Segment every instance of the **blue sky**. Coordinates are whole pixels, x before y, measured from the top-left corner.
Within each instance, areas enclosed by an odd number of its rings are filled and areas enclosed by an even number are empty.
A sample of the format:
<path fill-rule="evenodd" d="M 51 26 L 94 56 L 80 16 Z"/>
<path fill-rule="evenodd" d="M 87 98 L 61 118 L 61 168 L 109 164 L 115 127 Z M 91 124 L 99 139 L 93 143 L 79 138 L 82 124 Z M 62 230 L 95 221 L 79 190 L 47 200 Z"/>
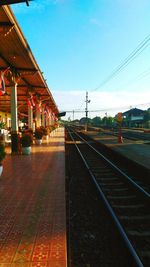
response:
<path fill-rule="evenodd" d="M 150 33 L 150 0 L 46 0 L 35 0 L 30 2 L 29 8 L 24 4 L 19 4 L 11 6 L 25 36 L 30 46 L 40 68 L 44 72 L 44 76 L 60 110 L 65 110 L 70 111 L 78 109 L 85 110 L 85 92 L 88 91 L 91 102 L 89 105 L 90 114 L 88 115 L 92 117 L 96 115 L 102 116 L 107 112 L 108 115 L 113 115 L 130 107 L 137 107 L 143 109 L 150 107 L 150 47 L 150 42 L 147 43 L 147 48 L 121 72 L 115 77 L 101 87 L 99 86 L 112 72 Z M 84 117 L 84 113 L 75 113 L 75 117 Z M 67 113 L 67 117 L 72 116 L 72 113 Z M 95 110 L 101 110 L 97 112 L 92 112 Z M 149 103 L 147 106 L 143 104 Z"/>

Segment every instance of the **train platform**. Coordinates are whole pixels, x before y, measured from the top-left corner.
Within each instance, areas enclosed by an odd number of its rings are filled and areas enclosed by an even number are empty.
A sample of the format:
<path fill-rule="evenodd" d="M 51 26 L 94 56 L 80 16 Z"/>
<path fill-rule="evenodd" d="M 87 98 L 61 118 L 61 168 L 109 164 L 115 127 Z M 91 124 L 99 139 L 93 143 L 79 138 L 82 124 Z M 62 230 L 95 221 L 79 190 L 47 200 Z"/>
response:
<path fill-rule="evenodd" d="M 150 170 L 150 142 L 140 141 L 135 141 L 123 138 L 123 143 L 119 143 L 118 141 L 118 137 L 113 135 L 108 132 L 109 133 L 90 131 L 89 130 L 85 133 L 89 135 L 97 141 L 103 144 L 120 153 L 124 156 L 128 158 L 145 167 Z"/>
<path fill-rule="evenodd" d="M 66 231 L 65 179 L 65 158 L 64 135 L 64 128 L 58 128 L 51 136 L 47 142 L 46 139 L 42 145 L 33 145 L 31 155 L 10 155 L 8 148 L 8 153 L 4 161 L 4 170 L 2 175 L 0 178 L 0 267 L 67 267 Z"/>

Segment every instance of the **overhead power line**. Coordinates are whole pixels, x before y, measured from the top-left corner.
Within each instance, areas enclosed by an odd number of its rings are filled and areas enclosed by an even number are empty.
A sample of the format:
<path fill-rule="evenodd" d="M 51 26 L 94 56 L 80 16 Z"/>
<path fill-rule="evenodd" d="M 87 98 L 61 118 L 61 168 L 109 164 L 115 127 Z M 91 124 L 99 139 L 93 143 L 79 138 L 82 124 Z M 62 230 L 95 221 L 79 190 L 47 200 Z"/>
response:
<path fill-rule="evenodd" d="M 137 104 L 136 104 L 119 107 L 107 108 L 95 110 L 90 110 L 87 112 L 99 112 L 112 111 L 124 109 L 128 108 L 131 109 L 131 107 L 135 107 L 144 106 L 150 105 L 150 102 L 147 103 Z M 72 112 L 77 113 L 82 113 L 84 112 L 85 114 L 85 110 L 80 110 L 76 109 L 78 110 L 72 109 L 74 110 L 68 110 L 64 112 L 69 113 L 74 113 Z"/>
<path fill-rule="evenodd" d="M 119 66 L 115 68 L 109 76 L 102 82 L 93 90 L 91 91 L 95 91 L 97 90 L 103 86 L 116 76 L 131 62 L 147 48 L 150 44 L 150 33 L 136 48 L 136 49 L 131 52 L 128 57 L 123 60 L 119 65 Z"/>
<path fill-rule="evenodd" d="M 115 68 L 109 76 L 94 89 L 90 91 L 93 92 L 97 90 L 103 86 L 116 76 L 131 62 L 147 48 L 150 44 L 150 33 L 134 50 L 130 53 L 128 57 L 123 60 L 119 65 L 119 66 Z M 84 100 L 80 106 L 79 110 L 81 110 L 82 105 L 83 107 L 84 102 Z M 144 73 L 146 74 L 142 76 L 145 76 L 149 75 L 149 70 L 148 73 Z M 143 77 L 138 77 L 141 78 Z M 143 72 L 142 74 L 144 74 Z"/>
<path fill-rule="evenodd" d="M 135 77 L 126 83 L 124 86 L 125 87 L 130 86 L 128 85 L 133 84 L 148 76 L 150 75 L 150 68 L 147 69 L 143 72 L 140 73 Z"/>

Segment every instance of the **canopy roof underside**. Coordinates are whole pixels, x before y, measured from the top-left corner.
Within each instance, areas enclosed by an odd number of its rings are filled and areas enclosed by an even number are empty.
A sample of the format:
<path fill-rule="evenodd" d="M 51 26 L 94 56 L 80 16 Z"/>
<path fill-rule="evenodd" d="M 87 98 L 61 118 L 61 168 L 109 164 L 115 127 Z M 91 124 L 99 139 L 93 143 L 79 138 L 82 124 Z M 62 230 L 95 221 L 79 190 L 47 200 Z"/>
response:
<path fill-rule="evenodd" d="M 58 114 L 58 109 L 51 93 L 38 66 L 30 48 L 16 20 L 9 6 L 0 6 L 0 69 L 3 73 L 7 68 L 14 71 L 17 75 L 17 95 L 18 105 L 20 112 L 27 113 L 27 100 L 31 94 L 32 95 L 38 97 L 43 105 L 44 104 L 51 109 L 53 113 Z M 6 112 L 10 112 L 10 90 L 11 84 L 7 76 L 5 78 L 6 94 L 0 96 L 0 111 Z"/>
<path fill-rule="evenodd" d="M 7 5 L 19 3 L 24 2 L 28 5 L 29 5 L 29 1 L 32 1 L 30 0 L 1 0 L 0 3 L 0 5 Z"/>

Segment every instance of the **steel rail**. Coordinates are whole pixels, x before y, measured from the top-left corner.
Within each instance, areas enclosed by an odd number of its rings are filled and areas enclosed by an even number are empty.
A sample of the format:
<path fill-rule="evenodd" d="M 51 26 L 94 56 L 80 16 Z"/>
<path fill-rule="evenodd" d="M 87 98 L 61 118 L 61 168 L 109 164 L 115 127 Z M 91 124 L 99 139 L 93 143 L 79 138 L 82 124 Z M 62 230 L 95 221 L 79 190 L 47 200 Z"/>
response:
<path fill-rule="evenodd" d="M 70 132 L 68 131 L 70 136 L 75 143 L 75 146 L 84 163 L 90 174 L 95 184 L 98 191 L 99 191 L 100 195 L 102 198 L 113 219 L 115 223 L 118 228 L 121 235 L 126 244 L 128 249 L 132 256 L 137 266 L 138 267 L 144 267 L 143 263 L 142 263 L 140 258 L 139 257 L 132 244 L 128 238 L 128 237 L 118 218 L 117 217 L 108 201 L 103 192 L 99 184 L 97 183 L 96 178 L 92 172 L 86 160 L 82 154 L 75 140 Z M 76 134 L 75 131 L 74 133 Z"/>
<path fill-rule="evenodd" d="M 78 134 L 79 133 L 74 132 L 81 139 L 90 147 L 99 155 L 108 163 L 116 170 L 127 179 L 136 187 L 143 193 L 144 193 L 146 197 L 150 198 L 150 193 L 149 193 L 140 186 L 135 182 L 133 181 L 132 177 L 130 177 L 115 165 L 101 153 L 97 150 L 91 145 L 82 137 Z"/>

